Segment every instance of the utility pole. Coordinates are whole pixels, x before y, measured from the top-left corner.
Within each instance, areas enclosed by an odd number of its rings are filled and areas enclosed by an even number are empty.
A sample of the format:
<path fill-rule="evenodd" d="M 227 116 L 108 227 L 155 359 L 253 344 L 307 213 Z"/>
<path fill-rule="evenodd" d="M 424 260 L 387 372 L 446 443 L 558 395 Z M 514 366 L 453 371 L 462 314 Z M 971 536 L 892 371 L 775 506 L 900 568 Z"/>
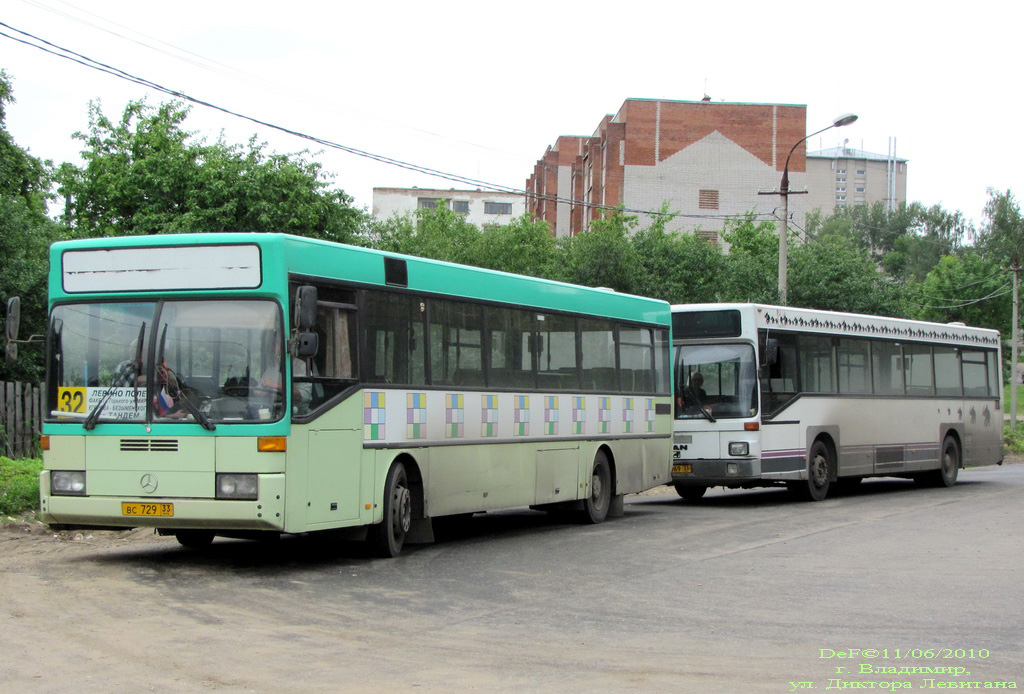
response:
<path fill-rule="evenodd" d="M 1019 260 L 1015 257 L 1012 268 L 1013 275 L 1011 345 L 1010 409 L 1011 429 L 1016 429 L 1017 397 L 1017 381 L 1019 340 L 1018 335 L 1018 284 L 1020 268 Z"/>
<path fill-rule="evenodd" d="M 833 128 L 846 126 L 856 121 L 859 117 L 854 114 L 845 114 L 835 118 L 832 124 L 800 139 L 792 147 L 787 156 L 779 189 L 774 191 L 759 192 L 760 195 L 778 195 L 782 197 L 783 203 L 783 209 L 782 226 L 779 238 L 779 257 L 778 280 L 779 304 L 783 306 L 787 306 L 788 296 L 788 197 L 792 194 L 806 194 L 808 190 L 794 191 L 789 190 L 789 167 L 791 158 L 797 147 L 809 138 Z"/>

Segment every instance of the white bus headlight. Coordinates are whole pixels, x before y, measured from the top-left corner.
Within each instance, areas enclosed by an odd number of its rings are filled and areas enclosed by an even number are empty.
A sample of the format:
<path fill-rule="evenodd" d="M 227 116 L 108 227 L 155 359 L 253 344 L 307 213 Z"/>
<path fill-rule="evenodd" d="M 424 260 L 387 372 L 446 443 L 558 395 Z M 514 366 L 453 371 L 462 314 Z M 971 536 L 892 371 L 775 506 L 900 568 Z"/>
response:
<path fill-rule="evenodd" d="M 51 493 L 57 495 L 85 495 L 86 491 L 86 473 L 83 471 L 52 471 L 50 476 L 51 482 Z"/>
<path fill-rule="evenodd" d="M 254 500 L 258 498 L 258 475 L 253 474 L 223 473 L 217 475 L 217 491 L 216 495 L 218 499 L 237 499 Z"/>
<path fill-rule="evenodd" d="M 730 456 L 749 456 L 749 442 L 730 442 L 728 448 Z"/>

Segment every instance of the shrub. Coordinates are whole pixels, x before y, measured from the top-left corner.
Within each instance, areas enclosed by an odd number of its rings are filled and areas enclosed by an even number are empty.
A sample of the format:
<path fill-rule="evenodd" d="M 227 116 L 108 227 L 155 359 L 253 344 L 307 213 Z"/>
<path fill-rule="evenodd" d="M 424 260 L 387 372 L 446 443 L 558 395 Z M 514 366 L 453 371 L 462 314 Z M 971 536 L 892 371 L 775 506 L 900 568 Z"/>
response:
<path fill-rule="evenodd" d="M 39 475 L 42 468 L 42 461 L 38 459 L 13 460 L 0 456 L 0 515 L 13 515 L 38 508 L 39 499 Z"/>

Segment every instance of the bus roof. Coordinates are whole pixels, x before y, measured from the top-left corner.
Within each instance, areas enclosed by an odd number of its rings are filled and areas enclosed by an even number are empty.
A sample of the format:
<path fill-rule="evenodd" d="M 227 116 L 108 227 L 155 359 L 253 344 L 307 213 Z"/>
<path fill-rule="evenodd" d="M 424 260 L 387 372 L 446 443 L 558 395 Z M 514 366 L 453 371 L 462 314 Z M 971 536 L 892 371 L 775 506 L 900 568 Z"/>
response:
<path fill-rule="evenodd" d="M 288 274 L 374 286 L 391 286 L 412 291 L 503 303 L 546 310 L 579 312 L 599 316 L 666 325 L 670 322 L 667 302 L 560 282 L 308 238 L 276 233 L 210 233 L 206 234 L 172 234 L 89 239 L 57 242 L 51 247 L 50 302 L 76 296 L 122 296 L 129 291 L 135 296 L 161 296 L 171 293 L 206 294 L 215 289 L 247 290 L 255 294 L 284 293 Z M 133 289 L 124 289 L 115 284 L 101 285 L 99 290 L 69 289 L 69 279 L 75 276 L 65 264 L 66 253 L 86 257 L 90 251 L 107 251 L 99 261 L 89 260 L 90 268 L 78 275 L 142 275 L 148 271 L 150 276 L 136 281 L 147 282 L 158 273 L 138 268 L 138 260 L 148 249 L 177 248 L 187 264 L 200 256 L 188 250 L 204 246 L 225 248 L 250 246 L 260 249 L 258 266 L 246 275 L 230 261 L 195 260 L 204 267 L 188 267 L 189 277 L 231 277 L 227 284 L 185 285 L 131 285 Z M 405 285 L 387 281 L 384 259 L 395 259 L 405 265 Z M 113 262 L 109 268 L 102 266 L 119 251 L 135 249 L 131 267 Z"/>
<path fill-rule="evenodd" d="M 991 347 L 999 347 L 1001 334 L 995 330 L 968 326 L 960 324 L 949 324 L 858 314 L 750 303 L 715 303 L 711 304 L 678 304 L 672 306 L 672 313 L 737 310 L 753 328 L 784 331 L 796 331 L 856 337 L 870 337 L 897 340 L 950 343 Z M 685 335 L 676 334 L 675 339 L 686 339 Z"/>

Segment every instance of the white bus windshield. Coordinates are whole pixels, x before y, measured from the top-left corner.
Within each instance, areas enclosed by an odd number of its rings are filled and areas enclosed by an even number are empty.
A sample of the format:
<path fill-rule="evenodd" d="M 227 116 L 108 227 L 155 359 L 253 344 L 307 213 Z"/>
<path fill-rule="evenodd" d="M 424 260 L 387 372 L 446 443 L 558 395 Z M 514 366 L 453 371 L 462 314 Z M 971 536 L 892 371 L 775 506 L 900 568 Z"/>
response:
<path fill-rule="evenodd" d="M 676 370 L 677 378 L 676 419 L 698 419 L 745 418 L 757 415 L 757 374 L 754 348 L 748 344 L 711 344 L 679 345 L 676 352 Z"/>
<path fill-rule="evenodd" d="M 198 300 L 192 301 L 82 303 L 58 305 L 53 311 L 50 323 L 50 369 L 48 410 L 55 419 L 82 419 L 90 429 L 97 422 L 196 422 L 209 429 L 216 424 L 278 420 L 284 413 L 284 340 L 279 305 L 268 300 Z"/>

